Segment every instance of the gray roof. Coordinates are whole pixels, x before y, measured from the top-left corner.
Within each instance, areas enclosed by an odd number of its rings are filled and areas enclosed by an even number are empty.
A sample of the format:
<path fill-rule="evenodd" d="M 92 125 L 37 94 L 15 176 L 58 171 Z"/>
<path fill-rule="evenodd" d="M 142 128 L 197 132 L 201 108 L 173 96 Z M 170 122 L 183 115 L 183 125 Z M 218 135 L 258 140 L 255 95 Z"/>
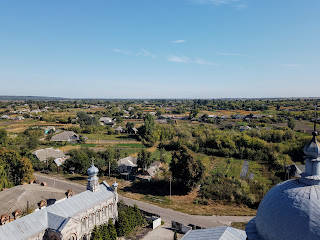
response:
<path fill-rule="evenodd" d="M 42 200 L 47 200 L 52 199 L 59 200 L 65 198 L 66 196 L 64 191 L 56 189 L 49 187 L 42 186 L 38 184 L 30 184 L 28 185 L 20 185 L 0 192 L 0 215 L 5 214 L 9 214 L 12 218 L 12 213 L 16 210 L 25 210 L 27 206 L 27 201 L 29 201 L 29 205 L 30 209 L 34 209 L 38 208 L 38 203 Z"/>
<path fill-rule="evenodd" d="M 40 149 L 33 152 L 34 155 L 41 161 L 45 161 L 50 158 L 55 158 L 53 159 L 65 157 L 67 156 L 60 150 L 58 149 L 55 149 L 51 147 L 51 148 Z"/>
<path fill-rule="evenodd" d="M 111 122 L 109 123 L 113 122 L 113 119 L 109 117 L 102 117 L 98 120 L 101 122 Z"/>
<path fill-rule="evenodd" d="M 130 156 L 127 157 L 119 160 L 117 162 L 119 166 L 122 165 L 134 167 L 137 167 L 137 158 L 132 157 Z"/>
<path fill-rule="evenodd" d="M 218 227 L 209 229 L 205 229 L 193 230 L 189 231 L 181 240 L 246 240 L 246 235 L 245 231 L 237 229 L 230 227 L 225 226 L 221 227 Z"/>
<path fill-rule="evenodd" d="M 99 191 L 93 192 L 88 190 L 79 194 L 56 203 L 43 209 L 37 211 L 11 222 L 4 225 L 0 226 L 0 240 L 20 240 L 27 239 L 38 234 L 42 232 L 48 228 L 55 230 L 61 230 L 71 218 L 84 211 L 95 206 L 100 203 L 115 196 L 110 187 L 106 182 L 99 185 Z"/>
<path fill-rule="evenodd" d="M 51 139 L 51 141 L 74 141 L 79 139 L 79 136 L 73 132 L 71 131 L 65 131 L 59 134 L 54 135 Z"/>
<path fill-rule="evenodd" d="M 272 240 L 279 239 L 284 239 L 297 240 L 306 239 L 311 240 L 316 239 L 320 239 L 320 207 L 320 185 L 306 185 L 297 179 L 293 180 L 289 180 L 281 183 L 272 188 L 265 196 L 261 202 L 256 217 L 247 224 L 246 231 L 249 240 L 256 239 Z"/>

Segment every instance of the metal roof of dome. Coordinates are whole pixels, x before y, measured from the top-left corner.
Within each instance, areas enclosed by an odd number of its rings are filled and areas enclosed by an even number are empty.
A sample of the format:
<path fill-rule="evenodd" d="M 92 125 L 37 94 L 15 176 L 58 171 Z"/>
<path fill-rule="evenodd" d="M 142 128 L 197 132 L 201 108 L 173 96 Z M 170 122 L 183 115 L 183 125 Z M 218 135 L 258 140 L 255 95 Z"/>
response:
<path fill-rule="evenodd" d="M 249 240 L 253 239 L 260 240 L 277 240 L 284 239 L 297 240 L 306 239 L 311 240 L 320 239 L 320 207 L 320 185 L 314 185 L 310 186 L 304 184 L 298 180 L 289 180 L 273 187 L 266 195 L 261 202 L 256 216 L 253 221 L 249 222 L 246 227 L 246 232 Z"/>
<path fill-rule="evenodd" d="M 319 134 L 315 131 L 312 133 L 313 137 L 306 145 L 305 145 L 303 150 L 306 155 L 310 157 L 316 158 L 320 157 L 320 143 L 317 141 L 316 136 Z"/>
<path fill-rule="evenodd" d="M 100 170 L 96 167 L 95 167 L 93 163 L 92 163 L 91 167 L 87 170 L 88 175 L 90 176 L 97 175 L 99 171 Z"/>

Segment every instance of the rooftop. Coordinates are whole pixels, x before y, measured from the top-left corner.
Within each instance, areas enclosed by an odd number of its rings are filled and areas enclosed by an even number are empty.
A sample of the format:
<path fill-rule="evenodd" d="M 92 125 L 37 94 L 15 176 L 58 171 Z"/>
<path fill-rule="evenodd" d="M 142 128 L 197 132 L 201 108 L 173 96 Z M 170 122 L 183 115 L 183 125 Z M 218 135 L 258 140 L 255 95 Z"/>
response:
<path fill-rule="evenodd" d="M 246 235 L 245 231 L 237 229 L 230 227 L 225 226 L 221 227 L 218 227 L 209 229 L 205 229 L 193 230 L 189 231 L 181 240 L 246 240 Z"/>
<path fill-rule="evenodd" d="M 27 200 L 29 203 L 29 208 L 34 209 L 38 208 L 38 203 L 42 200 L 59 200 L 65 198 L 66 196 L 65 192 L 61 190 L 56 189 L 49 187 L 42 186 L 38 184 L 30 184 L 28 185 L 20 185 L 0 192 L 0 215 L 5 214 L 11 215 L 16 210 L 25 210 L 27 207 Z"/>

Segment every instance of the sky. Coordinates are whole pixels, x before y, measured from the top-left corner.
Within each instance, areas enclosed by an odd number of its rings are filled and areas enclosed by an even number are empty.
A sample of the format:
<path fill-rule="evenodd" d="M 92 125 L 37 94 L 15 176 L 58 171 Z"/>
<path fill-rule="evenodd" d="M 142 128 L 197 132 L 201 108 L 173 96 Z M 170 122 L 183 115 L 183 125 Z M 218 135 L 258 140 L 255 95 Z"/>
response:
<path fill-rule="evenodd" d="M 41 96 L 76 98 L 251 98 L 287 97 L 320 97 L 320 0 L 115 0 L 51 0 L 4 1 L 0 2 L 0 95 Z"/>

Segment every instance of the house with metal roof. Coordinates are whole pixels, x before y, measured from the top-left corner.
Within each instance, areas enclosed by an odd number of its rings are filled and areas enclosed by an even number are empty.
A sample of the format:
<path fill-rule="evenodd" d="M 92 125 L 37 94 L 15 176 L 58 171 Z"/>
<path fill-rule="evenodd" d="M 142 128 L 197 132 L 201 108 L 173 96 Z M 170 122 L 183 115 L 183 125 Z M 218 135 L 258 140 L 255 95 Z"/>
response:
<path fill-rule="evenodd" d="M 52 205 L 48 206 L 44 206 L 40 209 L 34 212 L 4 225 L 0 226 L 0 240 L 22 240 L 26 239 L 35 240 L 63 240 L 67 239 L 74 240 L 89 240 L 92 231 L 95 225 L 100 225 L 108 222 L 110 218 L 116 221 L 118 214 L 117 208 L 118 198 L 117 190 L 118 184 L 114 183 L 111 188 L 105 181 L 99 185 L 97 176 L 98 170 L 93 164 L 88 170 L 89 179 L 88 177 L 87 191 L 81 193 L 74 196 L 70 196 L 66 199 L 59 201 Z"/>
<path fill-rule="evenodd" d="M 71 131 L 64 131 L 64 132 L 57 134 L 53 136 L 52 135 L 51 141 L 68 142 L 76 142 L 80 140 L 79 135 L 78 135 Z"/>
<path fill-rule="evenodd" d="M 181 240 L 246 240 L 246 235 L 245 231 L 237 229 L 231 227 L 223 226 L 224 227 L 219 227 L 208 229 L 203 229 L 191 230 L 184 235 Z"/>
<path fill-rule="evenodd" d="M 136 158 L 129 156 L 125 158 L 123 158 L 117 161 L 118 167 L 118 172 L 121 173 L 129 173 L 133 172 L 134 173 L 136 172 L 138 167 L 137 162 L 137 158 Z"/>
<path fill-rule="evenodd" d="M 58 165 L 61 165 L 68 157 L 62 151 L 58 149 L 54 149 L 53 147 L 50 148 L 40 149 L 33 152 L 33 153 L 37 158 L 39 161 L 44 162 L 50 159 L 50 158 L 54 159 L 54 161 L 55 163 L 57 159 L 60 164 Z"/>

